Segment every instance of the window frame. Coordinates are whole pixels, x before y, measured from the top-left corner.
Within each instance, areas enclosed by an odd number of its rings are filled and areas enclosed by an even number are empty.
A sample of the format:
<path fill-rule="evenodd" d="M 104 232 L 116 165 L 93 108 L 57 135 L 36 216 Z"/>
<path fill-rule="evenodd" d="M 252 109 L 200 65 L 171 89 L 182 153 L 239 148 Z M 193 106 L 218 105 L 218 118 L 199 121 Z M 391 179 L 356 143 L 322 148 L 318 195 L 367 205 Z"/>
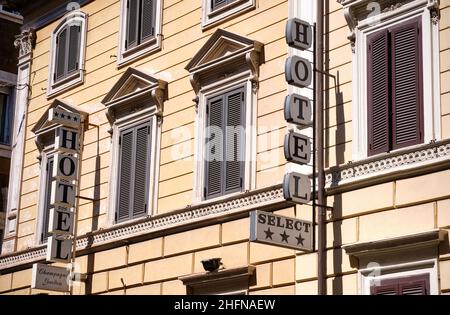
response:
<path fill-rule="evenodd" d="M 372 286 L 374 285 L 376 281 L 381 281 L 412 277 L 422 275 L 429 275 L 429 295 L 439 295 L 438 270 L 438 259 L 430 259 L 411 262 L 380 266 L 373 262 L 370 267 L 358 270 L 358 281 L 359 293 L 362 295 L 371 295 Z"/>
<path fill-rule="evenodd" d="M 151 38 L 129 49 L 124 46 L 127 38 L 128 24 L 127 4 L 128 0 L 121 0 L 120 7 L 120 24 L 118 43 L 117 64 L 118 68 L 129 64 L 139 58 L 143 57 L 160 50 L 162 41 L 162 36 L 161 32 L 162 28 L 162 0 L 156 0 L 155 17 L 155 35 Z"/>
<path fill-rule="evenodd" d="M 395 10 L 384 13 L 378 16 L 371 17 L 359 22 L 355 29 L 355 49 L 353 59 L 353 78 L 359 78 L 353 84 L 353 138 L 352 160 L 357 161 L 403 151 L 422 146 L 432 141 L 437 141 L 441 139 L 439 66 L 439 25 L 432 22 L 431 11 L 425 6 L 414 3 L 409 6 L 403 6 Z M 384 29 L 397 27 L 416 18 L 421 20 L 422 40 L 421 44 L 422 50 L 422 93 L 423 101 L 422 107 L 423 119 L 423 143 L 400 148 L 376 154 L 369 155 L 369 132 L 367 123 L 368 119 L 368 85 L 367 70 L 368 60 L 367 55 L 368 37 Z"/>
<path fill-rule="evenodd" d="M 6 108 L 6 114 L 3 112 L 1 113 L 5 115 L 0 115 L 0 119 L 4 119 L 6 121 L 6 125 L 3 124 L 3 121 L 0 121 L 0 128 L 4 128 L 7 124 L 8 128 L 9 126 L 8 130 L 0 130 L 1 133 L 1 131 L 5 131 L 7 136 L 9 137 L 9 141 L 7 142 L 2 142 L 0 137 L 0 147 L 5 146 L 9 147 L 12 143 L 13 129 L 14 104 L 13 102 L 12 91 L 7 91 L 6 88 L 4 92 L 0 87 L 0 95 L 3 96 L 3 104 L 0 104 L 0 106 L 4 107 L 5 110 Z"/>
<path fill-rule="evenodd" d="M 161 132 L 160 119 L 156 112 L 156 108 L 153 106 L 143 111 L 117 119 L 112 126 L 112 137 L 111 141 L 112 147 L 111 154 L 112 158 L 111 165 L 110 178 L 113 179 L 110 183 L 109 205 L 108 220 L 110 226 L 125 224 L 139 220 L 147 216 L 151 216 L 155 213 L 157 208 L 159 181 L 160 142 L 161 136 Z M 116 221 L 116 215 L 118 208 L 118 197 L 110 197 L 116 196 L 119 185 L 119 174 L 120 152 L 119 139 L 123 131 L 143 124 L 151 121 L 150 157 L 149 164 L 149 185 L 147 193 L 147 199 L 148 205 L 146 213 L 140 216 L 126 220 Z"/>
<path fill-rule="evenodd" d="M 195 124 L 195 131 L 196 147 L 194 153 L 194 159 L 196 163 L 194 170 L 194 180 L 195 178 L 193 204 L 199 204 L 207 202 L 213 202 L 237 196 L 243 192 L 255 189 L 256 185 L 256 123 L 257 91 L 252 87 L 251 74 L 248 70 L 231 77 L 203 86 L 198 92 L 199 102 Z M 205 147 L 206 107 L 209 99 L 219 96 L 238 89 L 243 89 L 245 94 L 245 150 L 244 154 L 245 158 L 243 176 L 244 177 L 242 190 L 208 199 L 204 198 L 205 171 L 206 170 L 204 157 Z"/>
<path fill-rule="evenodd" d="M 47 211 L 47 188 L 48 174 L 47 165 L 50 159 L 53 158 L 56 153 L 53 143 L 43 149 L 40 156 L 41 157 L 40 166 L 40 178 L 39 195 L 38 210 L 38 214 L 36 222 L 37 226 L 36 227 L 35 244 L 40 245 L 47 244 L 47 239 L 45 240 L 42 239 L 42 235 L 45 231 L 44 230 L 44 225 L 45 211 Z"/>
<path fill-rule="evenodd" d="M 70 12 L 65 16 L 57 27 L 53 30 L 51 38 L 51 43 L 49 69 L 49 75 L 47 93 L 47 98 L 50 98 L 63 92 L 71 88 L 75 87 L 84 83 L 85 54 L 86 48 L 87 21 L 88 15 L 81 11 L 75 10 Z M 74 70 L 66 76 L 60 79 L 56 80 L 55 76 L 57 59 L 57 48 L 58 46 L 56 42 L 59 34 L 67 28 L 68 30 L 73 23 L 79 24 L 80 28 L 80 48 L 78 56 L 78 69 Z"/>
<path fill-rule="evenodd" d="M 221 6 L 214 10 L 212 10 L 212 0 L 202 0 L 202 29 L 205 30 L 222 22 L 226 20 L 237 16 L 245 13 L 251 10 L 256 8 L 256 0 L 235 0 L 232 2 L 225 5 Z"/>

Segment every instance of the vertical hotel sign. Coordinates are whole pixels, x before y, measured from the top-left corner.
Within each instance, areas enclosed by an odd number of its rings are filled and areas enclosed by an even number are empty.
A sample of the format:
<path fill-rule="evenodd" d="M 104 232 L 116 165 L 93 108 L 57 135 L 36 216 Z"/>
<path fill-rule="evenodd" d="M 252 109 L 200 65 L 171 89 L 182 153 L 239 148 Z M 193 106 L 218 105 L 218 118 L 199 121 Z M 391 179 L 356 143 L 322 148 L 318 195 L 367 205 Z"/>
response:
<path fill-rule="evenodd" d="M 77 186 L 80 150 L 80 134 L 81 118 L 79 114 L 69 112 L 56 108 L 49 109 L 49 121 L 57 123 L 59 125 L 55 130 L 55 151 L 53 167 L 51 175 L 52 176 L 51 193 L 48 232 L 50 235 L 47 242 L 47 249 L 46 262 L 63 262 L 68 263 L 72 258 L 72 254 L 73 242 L 75 242 L 74 228 L 75 222 L 75 203 Z M 61 280 L 62 275 L 67 275 L 66 268 L 55 267 L 43 264 L 35 264 L 33 271 L 32 288 L 60 291 L 68 291 L 68 286 L 65 281 Z"/>
<path fill-rule="evenodd" d="M 312 125 L 312 112 L 311 99 L 294 93 L 289 95 L 285 98 L 284 111 L 285 121 L 301 127 L 308 127 Z M 284 145 L 284 154 L 287 161 L 301 165 L 305 165 L 309 163 L 311 159 L 311 143 L 310 138 L 302 134 L 292 131 L 285 136 Z M 292 172 L 285 175 L 283 182 L 283 193 L 285 199 L 301 204 L 308 203 L 311 199 L 311 183 L 308 176 L 300 173 Z M 304 58 L 297 56 L 291 56 L 286 60 L 285 67 L 285 79 L 290 84 L 300 88 L 304 88 L 311 85 L 313 74 L 313 68 L 310 61 Z M 287 20 L 286 29 L 286 41 L 289 46 L 301 50 L 306 50 L 311 48 L 313 35 L 312 26 L 305 21 L 295 18 Z"/>

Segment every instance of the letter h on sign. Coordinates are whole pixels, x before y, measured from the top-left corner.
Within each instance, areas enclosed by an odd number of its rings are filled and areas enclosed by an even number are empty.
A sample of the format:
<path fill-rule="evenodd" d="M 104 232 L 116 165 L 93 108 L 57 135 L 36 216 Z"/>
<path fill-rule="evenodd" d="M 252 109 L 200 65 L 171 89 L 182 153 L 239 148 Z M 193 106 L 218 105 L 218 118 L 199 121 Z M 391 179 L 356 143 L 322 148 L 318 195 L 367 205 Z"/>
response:
<path fill-rule="evenodd" d="M 77 153 L 79 150 L 79 135 L 77 130 L 61 127 L 60 127 L 56 129 L 55 142 L 55 149 L 61 151 Z"/>

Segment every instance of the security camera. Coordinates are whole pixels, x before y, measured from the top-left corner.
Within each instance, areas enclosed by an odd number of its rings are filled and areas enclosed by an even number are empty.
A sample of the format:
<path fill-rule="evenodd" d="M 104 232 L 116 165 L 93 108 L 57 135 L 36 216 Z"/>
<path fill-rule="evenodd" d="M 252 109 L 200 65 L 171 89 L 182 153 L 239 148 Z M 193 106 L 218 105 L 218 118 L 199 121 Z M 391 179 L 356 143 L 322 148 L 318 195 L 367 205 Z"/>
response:
<path fill-rule="evenodd" d="M 210 272 L 218 270 L 221 264 L 222 264 L 221 259 L 222 258 L 209 258 L 211 259 L 206 259 L 201 261 L 204 269 L 205 271 L 209 271 Z"/>

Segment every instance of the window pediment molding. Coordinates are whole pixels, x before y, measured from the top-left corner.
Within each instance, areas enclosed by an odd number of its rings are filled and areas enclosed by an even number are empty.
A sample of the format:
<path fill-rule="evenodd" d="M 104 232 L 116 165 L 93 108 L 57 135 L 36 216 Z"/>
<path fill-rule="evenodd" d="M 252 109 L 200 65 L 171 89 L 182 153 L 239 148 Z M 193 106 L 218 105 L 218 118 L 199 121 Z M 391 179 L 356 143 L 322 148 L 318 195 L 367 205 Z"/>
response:
<path fill-rule="evenodd" d="M 60 110 L 78 115 L 82 118 L 80 124 L 88 124 L 88 113 L 76 109 L 73 105 L 69 105 L 68 101 L 57 99 L 55 99 L 31 130 L 36 136 L 36 143 L 40 152 L 43 149 L 48 141 L 49 137 L 53 138 L 54 135 L 51 132 L 55 130 L 60 124 L 55 122 L 51 120 L 50 114 L 50 110 L 53 109 Z"/>
<path fill-rule="evenodd" d="M 125 72 L 112 88 L 102 101 L 102 103 L 107 107 L 107 118 L 111 124 L 118 118 L 152 106 L 156 106 L 156 112 L 159 116 L 163 111 L 163 102 L 168 99 L 167 82 L 156 78 L 142 71 L 132 68 L 128 68 Z"/>
<path fill-rule="evenodd" d="M 245 69 L 251 71 L 251 80 L 256 83 L 259 78 L 259 65 L 265 63 L 264 54 L 264 45 L 257 41 L 226 31 L 222 29 L 218 29 L 195 55 L 185 68 L 185 69 L 191 73 L 190 80 L 196 94 L 197 94 L 204 83 L 213 78 L 215 80 L 228 77 L 234 72 Z"/>
<path fill-rule="evenodd" d="M 354 52 L 354 46 L 356 38 L 356 29 L 362 21 L 368 20 L 378 14 L 374 11 L 378 9 L 380 14 L 378 16 L 379 19 L 384 19 L 393 15 L 420 7 L 426 6 L 430 10 L 433 20 L 437 21 L 439 14 L 438 15 L 439 7 L 439 0 L 383 0 L 375 2 L 380 6 L 376 7 L 374 2 L 370 0 L 336 0 L 344 7 L 344 15 L 350 30 L 348 37 L 352 44 L 352 49 Z"/>

